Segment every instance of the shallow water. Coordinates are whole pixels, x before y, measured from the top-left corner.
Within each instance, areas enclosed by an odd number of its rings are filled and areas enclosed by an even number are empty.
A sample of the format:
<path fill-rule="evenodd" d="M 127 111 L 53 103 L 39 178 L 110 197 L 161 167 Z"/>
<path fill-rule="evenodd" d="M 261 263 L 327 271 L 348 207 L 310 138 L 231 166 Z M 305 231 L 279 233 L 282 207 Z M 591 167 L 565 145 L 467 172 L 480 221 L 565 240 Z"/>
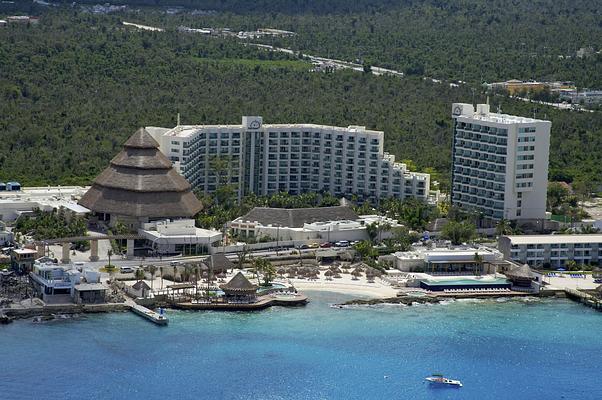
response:
<path fill-rule="evenodd" d="M 156 326 L 131 313 L 89 315 L 85 318 L 36 323 L 21 321 L 0 328 L 2 374 L 0 380 L 0 399 L 33 399 L 50 398 L 73 399 L 151 399 L 162 398 L 193 399 L 589 399 L 602 399 L 599 364 L 602 359 L 602 313 L 565 300 L 459 301 L 407 307 L 388 305 L 334 309 L 328 305 L 346 298 L 339 294 L 308 292 L 313 301 L 305 308 L 274 308 L 255 313 L 187 312 L 169 311 L 170 326 L 166 328 Z M 425 376 L 437 372 L 462 380 L 465 387 L 436 389 L 422 382 Z"/>

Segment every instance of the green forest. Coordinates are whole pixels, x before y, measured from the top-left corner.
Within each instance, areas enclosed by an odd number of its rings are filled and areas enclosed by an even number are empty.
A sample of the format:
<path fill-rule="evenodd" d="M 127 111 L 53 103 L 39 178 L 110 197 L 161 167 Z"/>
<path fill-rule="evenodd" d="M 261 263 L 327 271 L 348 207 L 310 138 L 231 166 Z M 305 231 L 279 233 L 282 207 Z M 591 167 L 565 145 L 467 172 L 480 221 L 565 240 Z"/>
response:
<path fill-rule="evenodd" d="M 440 12 L 466 15 L 468 3 L 479 2 L 466 0 L 458 10 L 434 2 L 372 2 L 375 7 L 360 8 L 364 1 L 346 11 L 342 2 L 332 2 L 333 10 L 315 10 L 301 6 L 320 3 L 311 1 L 283 2 L 297 5 L 295 9 L 250 10 L 244 15 L 227 10 L 206 15 L 168 14 L 153 8 L 122 14 L 97 15 L 70 8 L 31 6 L 40 19 L 38 26 L 9 26 L 0 30 L 0 180 L 16 180 L 25 185 L 88 184 L 106 165 L 129 135 L 141 126 L 174 126 L 179 112 L 184 124 L 239 123 L 242 115 L 262 115 L 267 123 L 307 122 L 345 126 L 355 124 L 385 131 L 385 150 L 421 170 L 434 171 L 444 189 L 448 185 L 451 150 L 450 104 L 456 102 L 486 101 L 480 85 L 453 87 L 424 78 L 422 74 L 456 79 L 461 71 L 480 82 L 471 69 L 455 66 L 455 46 L 483 58 L 469 63 L 486 77 L 528 78 L 530 69 L 517 62 L 507 76 L 504 71 L 507 55 L 495 49 L 482 53 L 465 42 L 446 48 L 438 41 L 428 45 L 408 35 L 409 45 L 389 41 L 409 30 L 410 24 L 419 24 L 437 36 L 455 28 L 432 25 Z M 500 106 L 504 112 L 550 119 L 553 123 L 550 165 L 550 180 L 602 180 L 602 114 L 569 112 L 494 96 L 490 98 L 493 110 Z M 361 48 L 364 59 L 376 65 L 394 66 L 405 70 L 422 59 L 411 55 L 412 63 L 395 62 L 397 52 L 406 49 L 422 53 L 429 61 L 425 71 L 419 68 L 403 78 L 348 71 L 313 73 L 309 62 L 243 45 L 234 38 L 214 38 L 176 32 L 175 27 L 180 26 L 228 26 L 234 29 L 255 29 L 266 26 L 297 31 L 299 35 L 284 44 L 325 55 L 353 59 Z M 590 45 L 590 39 L 600 38 L 600 19 L 590 21 L 599 12 L 586 7 L 593 2 L 575 1 L 571 14 L 562 11 L 568 2 L 537 2 L 515 1 L 518 10 L 550 3 L 544 14 L 557 12 L 566 19 L 564 34 L 557 33 L 553 51 L 567 41 Z M 533 57 L 533 65 L 554 69 L 555 79 L 575 79 L 579 75 L 592 86 L 602 77 L 599 55 L 578 61 L 582 67 Z M 414 12 L 427 6 L 440 10 L 426 17 L 391 26 L 394 13 Z M 123 20 L 169 28 L 164 32 L 145 32 L 121 25 Z M 234 5 L 241 2 L 190 2 L 160 2 L 198 7 L 200 3 Z M 474 27 L 471 39 L 493 40 Z M 534 40 L 529 36 L 539 29 L 527 29 L 524 33 L 527 49 Z M 570 22 L 581 15 L 593 24 Z M 369 27 L 370 21 L 379 21 L 373 34 Z M 504 42 L 522 33 L 516 28 Z M 357 30 L 347 30 L 355 17 Z M 518 17 L 516 27 L 527 24 Z"/>

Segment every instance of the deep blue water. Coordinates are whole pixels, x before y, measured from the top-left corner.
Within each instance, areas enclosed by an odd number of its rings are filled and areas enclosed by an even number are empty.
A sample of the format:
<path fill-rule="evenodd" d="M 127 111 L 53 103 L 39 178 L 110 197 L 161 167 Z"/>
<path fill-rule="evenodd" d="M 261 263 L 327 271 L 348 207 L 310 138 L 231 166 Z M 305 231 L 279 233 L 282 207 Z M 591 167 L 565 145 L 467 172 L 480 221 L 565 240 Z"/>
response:
<path fill-rule="evenodd" d="M 294 309 L 274 308 L 256 313 L 170 312 L 170 327 L 158 327 L 130 313 L 95 315 L 79 320 L 61 321 L 39 324 L 23 320 L 0 328 L 0 399 L 382 399 L 602 399 L 602 314 L 569 301 L 553 300 L 531 302 L 455 302 L 444 305 L 407 307 L 385 306 L 348 309 L 330 309 L 327 304 L 341 299 L 340 295 L 314 292 L 308 307 Z M 423 378 L 433 372 L 440 372 L 463 381 L 463 389 L 433 389 L 423 382 Z"/>

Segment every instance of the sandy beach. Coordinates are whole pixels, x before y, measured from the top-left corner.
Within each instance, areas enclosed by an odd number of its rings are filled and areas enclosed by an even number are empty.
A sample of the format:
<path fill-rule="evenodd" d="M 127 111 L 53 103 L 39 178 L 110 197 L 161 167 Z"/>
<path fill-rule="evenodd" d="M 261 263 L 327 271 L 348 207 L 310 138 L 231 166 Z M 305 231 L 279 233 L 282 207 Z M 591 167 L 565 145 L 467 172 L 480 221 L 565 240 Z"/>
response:
<path fill-rule="evenodd" d="M 312 290 L 327 291 L 373 298 L 381 298 L 396 297 L 398 290 L 393 288 L 379 278 L 375 278 L 374 283 L 369 283 L 365 277 L 362 277 L 357 280 L 353 280 L 351 274 L 341 274 L 341 278 L 334 278 L 331 280 L 326 280 L 323 272 L 321 272 L 318 280 L 294 279 L 288 279 L 299 291 Z"/>

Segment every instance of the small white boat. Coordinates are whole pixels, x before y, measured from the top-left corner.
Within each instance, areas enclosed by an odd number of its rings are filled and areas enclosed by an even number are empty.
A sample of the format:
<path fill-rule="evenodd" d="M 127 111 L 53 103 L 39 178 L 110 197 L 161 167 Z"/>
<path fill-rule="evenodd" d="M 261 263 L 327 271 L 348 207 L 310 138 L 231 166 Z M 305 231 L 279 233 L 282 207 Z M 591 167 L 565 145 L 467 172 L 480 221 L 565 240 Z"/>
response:
<path fill-rule="evenodd" d="M 455 380 L 447 378 L 442 375 L 438 374 L 434 374 L 424 379 L 427 381 L 431 383 L 431 384 L 442 385 L 447 385 L 457 387 L 462 387 L 463 385 L 460 380 Z"/>

